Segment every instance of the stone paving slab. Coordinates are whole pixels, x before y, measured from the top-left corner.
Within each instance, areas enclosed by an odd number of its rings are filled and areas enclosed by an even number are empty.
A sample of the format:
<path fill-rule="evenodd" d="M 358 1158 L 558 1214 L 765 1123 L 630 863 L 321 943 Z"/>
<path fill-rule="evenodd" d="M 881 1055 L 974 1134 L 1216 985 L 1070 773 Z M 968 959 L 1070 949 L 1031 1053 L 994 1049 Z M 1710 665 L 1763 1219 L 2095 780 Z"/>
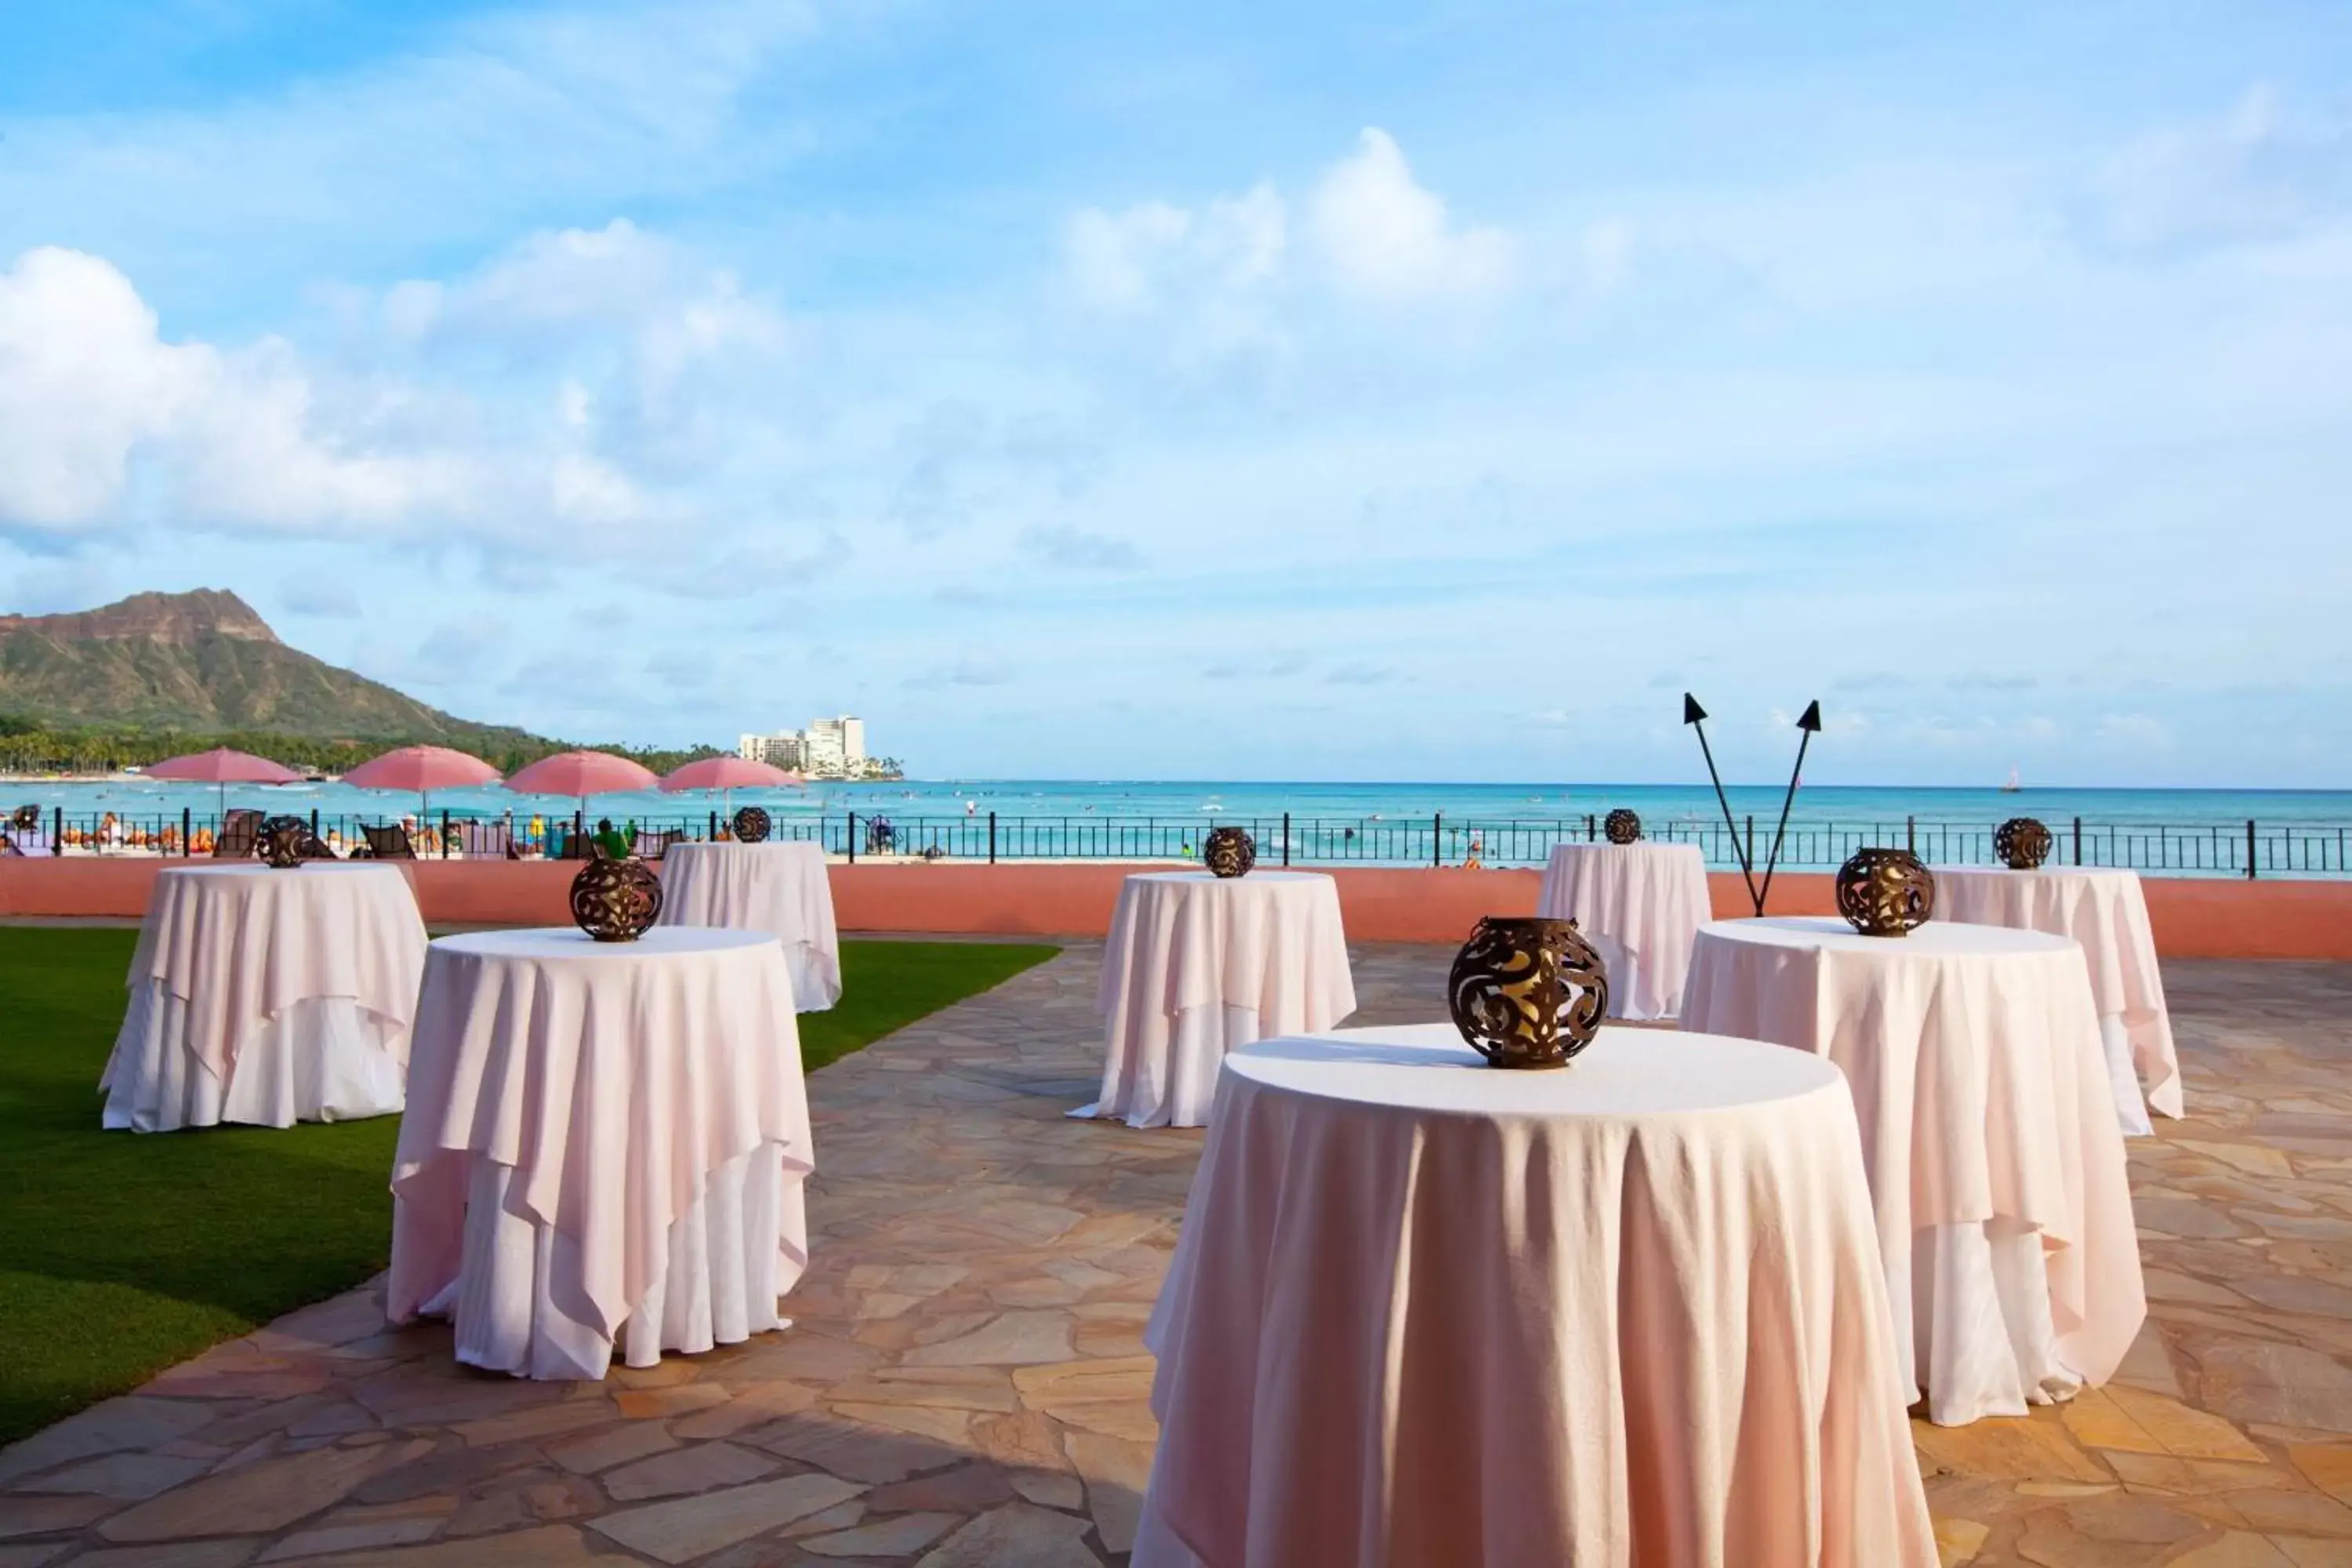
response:
<path fill-rule="evenodd" d="M 301 1310 L 0 1453 L 0 1568 L 239 1568 L 257 1563 L 377 1568 L 642 1563 L 721 1568 L 1107 1564 L 1125 1561 L 1154 1436 L 1141 1328 L 1167 1263 L 1201 1136 L 1066 1121 L 1063 1110 L 1092 1097 L 1099 1051 L 1092 1001 L 1099 949 L 1090 943 L 831 1066 L 810 1080 L 821 1171 L 811 1185 L 813 1268 L 790 1300 L 794 1330 L 590 1384 L 530 1384 L 457 1367 L 445 1326 L 387 1331 L 374 1285 Z M 2080 1568 L 2316 1568 L 2352 1561 L 2352 966 L 2176 962 L 2167 966 L 2193 1118 L 2131 1144 L 2152 1321 L 2116 1384 L 2025 1419 L 1914 1429 L 1947 1563 Z M 1359 1022 L 1427 1021 L 1440 1014 L 1444 950 L 1358 947 Z"/>

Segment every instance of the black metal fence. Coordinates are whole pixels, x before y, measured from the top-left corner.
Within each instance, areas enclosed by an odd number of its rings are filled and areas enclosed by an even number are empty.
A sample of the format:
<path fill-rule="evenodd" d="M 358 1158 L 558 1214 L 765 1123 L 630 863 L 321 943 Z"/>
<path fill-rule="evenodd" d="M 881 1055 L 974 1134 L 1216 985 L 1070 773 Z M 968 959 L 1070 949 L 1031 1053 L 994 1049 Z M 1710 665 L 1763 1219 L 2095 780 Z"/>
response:
<path fill-rule="evenodd" d="M 1207 832 L 1219 826 L 1241 826 L 1256 840 L 1260 865 L 1541 866 L 1556 845 L 1600 838 L 1602 813 L 1578 817 L 1206 816 L 1188 817 L 971 815 L 907 817 L 854 813 L 774 820 L 773 837 L 817 842 L 831 856 L 966 861 L 1067 860 L 1181 861 L 1197 858 Z M 2254 878 L 2352 876 L 2352 824 L 2240 822 L 2177 825 L 2088 822 L 2076 818 L 2053 822 L 2052 864 L 2116 867 L 2177 875 Z M 440 811 L 420 820 L 414 815 L 309 814 L 313 831 L 340 854 L 364 850 L 363 827 L 404 823 L 420 856 L 562 855 L 572 835 L 599 820 L 585 814 L 477 816 Z M 220 825 L 211 813 L 70 813 L 54 807 L 32 828 L 0 826 L 17 853 L 209 855 Z M 1992 864 L 1993 823 L 1905 820 L 1790 821 L 1779 864 L 1796 869 L 1832 869 L 1864 846 L 1906 846 L 1932 864 Z M 1653 818 L 1644 826 L 1652 840 L 1696 844 L 1713 868 L 1736 869 L 1743 856 L 1760 868 L 1771 850 L 1771 819 Z M 612 817 L 622 831 L 672 833 L 690 842 L 725 837 L 725 818 L 709 813 Z"/>

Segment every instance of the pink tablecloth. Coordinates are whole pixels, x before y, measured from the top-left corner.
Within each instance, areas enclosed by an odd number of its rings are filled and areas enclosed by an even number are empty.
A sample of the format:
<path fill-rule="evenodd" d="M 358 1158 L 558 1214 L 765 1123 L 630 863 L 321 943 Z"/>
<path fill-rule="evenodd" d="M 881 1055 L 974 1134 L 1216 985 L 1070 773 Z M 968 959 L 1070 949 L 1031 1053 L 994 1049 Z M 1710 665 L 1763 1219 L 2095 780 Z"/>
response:
<path fill-rule="evenodd" d="M 659 1320 L 659 1332 L 627 1334 L 629 1364 L 649 1364 L 662 1349 L 698 1349 L 779 1325 L 775 1298 L 795 1281 L 807 1256 L 800 1180 L 814 1167 L 789 974 L 777 940 L 763 932 L 658 927 L 634 943 L 599 944 L 568 927 L 443 937 L 431 945 L 412 1047 L 409 1101 L 393 1173 L 395 1209 L 388 1307 L 395 1323 L 426 1311 L 455 1310 L 460 1359 L 533 1376 L 598 1376 L 627 1325 Z"/>
<path fill-rule="evenodd" d="M 1627 845 L 1603 843 L 1563 844 L 1553 848 L 1542 879 L 1538 912 L 1544 917 L 1576 920 L 1580 932 L 1600 950 L 1610 972 L 1612 1016 L 1638 1020 L 1673 1017 L 1679 1012 L 1684 981 L 1696 930 L 1712 918 L 1704 858 L 1697 846 L 1642 841 Z"/>
<path fill-rule="evenodd" d="M 396 1111 L 427 937 L 409 882 L 394 867 L 314 862 L 285 871 L 248 862 L 173 866 L 159 872 L 128 975 L 130 1007 L 100 1086 L 109 1093 L 104 1124 L 152 1131 L 235 1120 L 272 1125 Z"/>
<path fill-rule="evenodd" d="M 2105 1047 L 2115 1070 L 2118 1111 L 2127 1133 L 2149 1132 L 2146 1107 L 2176 1120 L 2185 1114 L 2178 1061 L 2144 891 L 2137 872 L 2120 868 L 2048 867 L 2023 872 L 1993 867 L 1935 867 L 1937 919 L 2048 932 L 2073 938 L 2084 951 Z"/>
<path fill-rule="evenodd" d="M 2082 956 L 2071 940 L 2039 933 L 1935 921 L 1901 939 L 1863 937 L 1835 919 L 1779 918 L 1712 923 L 1701 931 L 1685 991 L 1683 1026 L 1792 1046 L 1835 1061 L 1853 1089 L 1901 1350 L 1938 1424 L 1958 1424 L 2063 1397 L 2113 1374 L 2145 1318 L 2145 1300 L 2125 1162 Z"/>
<path fill-rule="evenodd" d="M 1143 873 L 1126 878 L 1107 941 L 1097 1000 L 1106 1027 L 1106 1059 L 1099 1100 L 1070 1114 L 1118 1118 L 1136 1127 L 1202 1125 L 1214 1098 L 1220 1066 L 1226 1052 L 1268 1036 L 1328 1030 L 1354 1010 L 1356 1004 L 1335 881 L 1326 874 L 1259 870 L 1242 878 L 1220 879 L 1206 872 Z"/>
<path fill-rule="evenodd" d="M 1136 1552 L 1136 1568 L 1556 1564 L 1612 1568 L 1801 1564 L 1814 1568 L 1930 1568 L 1937 1560 L 1910 1439 L 1852 1101 L 1829 1065 L 1747 1041 L 1607 1028 L 1565 1071 L 1486 1068 L 1446 1025 L 1269 1040 L 1230 1056 L 1175 1256 L 1145 1337 L 1160 1360 L 1152 1402 L 1163 1426 Z"/>
<path fill-rule="evenodd" d="M 835 918 L 823 847 L 810 841 L 772 841 L 758 843 L 720 842 L 673 844 L 659 860 L 664 902 L 660 923 L 761 931 L 774 934 L 782 944 L 799 1012 L 827 1010 L 839 1001 L 842 990 Z"/>

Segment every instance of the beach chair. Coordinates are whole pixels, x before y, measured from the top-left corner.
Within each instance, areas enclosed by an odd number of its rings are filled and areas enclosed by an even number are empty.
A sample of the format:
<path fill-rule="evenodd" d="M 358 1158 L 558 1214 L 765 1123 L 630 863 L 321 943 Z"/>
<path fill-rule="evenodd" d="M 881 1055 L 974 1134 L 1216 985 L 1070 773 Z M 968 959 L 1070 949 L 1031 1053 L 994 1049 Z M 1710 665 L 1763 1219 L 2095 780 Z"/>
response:
<path fill-rule="evenodd" d="M 514 859 L 520 858 L 514 843 L 511 824 L 504 820 L 486 821 L 468 820 L 452 825 L 457 828 L 458 845 L 464 856 L 469 858 L 493 858 Z"/>
<path fill-rule="evenodd" d="M 264 815 L 261 811 L 239 808 L 226 812 L 215 842 L 213 855 L 215 859 L 251 858 L 257 852 L 258 834 Z"/>
<path fill-rule="evenodd" d="M 362 831 L 368 843 L 370 858 L 375 859 L 415 860 L 416 857 L 405 828 L 397 823 L 383 826 L 362 826 Z"/>
<path fill-rule="evenodd" d="M 307 833 L 301 849 L 302 858 L 310 860 L 336 860 L 341 858 L 324 838 L 316 833 Z"/>
<path fill-rule="evenodd" d="M 683 837 L 682 832 L 670 830 L 640 830 L 635 840 L 635 848 L 640 858 L 649 861 L 660 860 L 669 847 Z"/>
<path fill-rule="evenodd" d="M 0 858 L 23 858 L 26 853 L 7 832 L 0 831 Z"/>

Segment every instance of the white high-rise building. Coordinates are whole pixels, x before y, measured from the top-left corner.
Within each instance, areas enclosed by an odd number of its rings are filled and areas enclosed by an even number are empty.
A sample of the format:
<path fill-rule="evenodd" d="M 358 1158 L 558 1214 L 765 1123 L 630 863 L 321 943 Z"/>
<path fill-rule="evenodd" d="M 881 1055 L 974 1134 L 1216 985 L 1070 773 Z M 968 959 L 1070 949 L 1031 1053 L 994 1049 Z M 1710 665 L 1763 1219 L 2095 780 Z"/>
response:
<path fill-rule="evenodd" d="M 840 716 L 835 718 L 813 720 L 804 734 L 812 757 L 821 756 L 836 760 L 841 767 L 852 773 L 862 772 L 866 756 L 862 719 L 853 716 Z"/>
<path fill-rule="evenodd" d="M 768 734 L 744 733 L 739 737 L 739 755 L 822 778 L 856 778 L 865 776 L 868 762 L 863 721 L 855 715 L 814 720 L 805 730 Z"/>

